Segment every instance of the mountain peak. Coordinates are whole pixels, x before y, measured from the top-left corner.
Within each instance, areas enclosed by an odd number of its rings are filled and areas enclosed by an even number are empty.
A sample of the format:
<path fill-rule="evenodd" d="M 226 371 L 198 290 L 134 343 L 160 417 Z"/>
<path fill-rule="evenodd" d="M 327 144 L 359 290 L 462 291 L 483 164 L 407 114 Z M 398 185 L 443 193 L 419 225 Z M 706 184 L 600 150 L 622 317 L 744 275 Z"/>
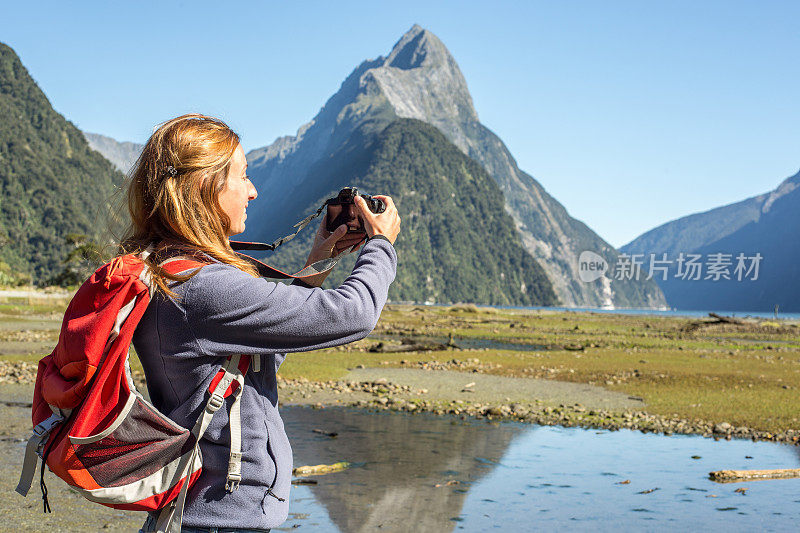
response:
<path fill-rule="evenodd" d="M 431 32 L 414 23 L 411 29 L 407 31 L 393 47 L 385 62 L 385 65 L 405 70 L 417 68 L 427 64 L 433 65 L 445 63 L 453 60 L 444 44 Z"/>
<path fill-rule="evenodd" d="M 478 119 L 466 82 L 455 60 L 440 39 L 430 31 L 416 24 L 399 39 L 385 59 L 379 57 L 378 64 L 369 68 L 360 75 L 362 89 L 369 93 L 371 87 L 377 86 L 377 92 L 384 96 L 398 117 L 422 120 L 436 126 L 443 131 L 452 131 L 454 125 L 477 123 Z M 468 148 L 466 139 L 461 135 L 451 140 L 466 153 Z"/>
<path fill-rule="evenodd" d="M 39 106 L 51 106 L 45 95 L 38 86 L 22 63 L 20 58 L 12 48 L 3 42 L 0 42 L 0 97 L 16 98 L 30 100 L 32 104 Z"/>

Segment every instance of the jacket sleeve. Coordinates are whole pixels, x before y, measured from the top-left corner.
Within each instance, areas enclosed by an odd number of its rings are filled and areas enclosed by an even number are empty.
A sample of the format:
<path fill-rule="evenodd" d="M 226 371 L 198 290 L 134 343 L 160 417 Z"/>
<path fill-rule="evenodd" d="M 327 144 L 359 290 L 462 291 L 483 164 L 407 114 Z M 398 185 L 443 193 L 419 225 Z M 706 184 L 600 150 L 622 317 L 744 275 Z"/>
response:
<path fill-rule="evenodd" d="M 364 245 L 352 273 L 339 288 L 326 290 L 272 282 L 251 276 L 229 265 L 208 265 L 189 281 L 184 295 L 186 315 L 203 355 L 223 356 L 246 352 L 251 355 L 307 351 L 348 343 L 365 337 L 374 329 L 387 298 L 388 289 L 395 276 L 397 258 L 395 250 L 388 241 L 373 239 Z"/>

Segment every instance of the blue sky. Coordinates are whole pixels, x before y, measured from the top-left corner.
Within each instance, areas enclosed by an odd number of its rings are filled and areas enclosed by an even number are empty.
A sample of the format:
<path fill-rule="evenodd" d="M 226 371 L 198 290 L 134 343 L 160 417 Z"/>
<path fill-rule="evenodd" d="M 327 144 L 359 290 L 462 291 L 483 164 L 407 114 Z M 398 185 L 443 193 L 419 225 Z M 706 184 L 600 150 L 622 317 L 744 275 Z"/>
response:
<path fill-rule="evenodd" d="M 599 2 L 447 2 L 167 2 L 16 2 L 2 6 L 0 40 L 13 47 L 58 111 L 82 129 L 142 143 L 157 123 L 183 112 L 198 111 L 223 117 L 241 134 L 246 150 L 265 145 L 310 120 L 361 60 L 384 55 L 415 22 L 435 33 L 451 51 L 465 76 L 481 121 L 504 140 L 522 169 L 531 174 L 571 212 L 616 247 L 668 220 L 768 191 L 800 168 L 800 107 L 797 102 L 800 56 L 800 2 L 683 1 L 655 2 Z"/>

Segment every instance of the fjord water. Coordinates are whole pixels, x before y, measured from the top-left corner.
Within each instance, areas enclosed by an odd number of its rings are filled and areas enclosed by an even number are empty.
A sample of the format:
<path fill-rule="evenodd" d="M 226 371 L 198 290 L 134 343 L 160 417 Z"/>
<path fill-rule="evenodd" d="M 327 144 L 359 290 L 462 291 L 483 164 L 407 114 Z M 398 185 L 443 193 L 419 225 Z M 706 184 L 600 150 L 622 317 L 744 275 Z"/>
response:
<path fill-rule="evenodd" d="M 665 309 L 631 308 L 622 308 L 612 309 L 597 307 L 529 307 L 501 306 L 488 306 L 500 309 L 510 309 L 548 311 L 571 312 L 583 313 L 583 312 L 607 314 L 677 317 L 706 318 L 711 312 L 741 318 L 775 319 L 774 311 L 755 311 L 705 310 Z M 800 320 L 800 312 L 785 312 L 779 311 L 777 318 L 785 320 Z"/>
<path fill-rule="evenodd" d="M 351 409 L 287 407 L 281 410 L 293 446 L 295 466 L 349 461 L 354 465 L 342 472 L 315 477 L 317 485 L 293 486 L 289 519 L 282 529 L 302 528 L 317 531 L 535 531 L 539 530 L 600 531 L 724 530 L 795 531 L 800 519 L 800 479 L 718 484 L 708 480 L 708 471 L 726 469 L 800 468 L 800 447 L 738 440 L 716 441 L 696 436 L 667 436 L 628 431 L 608 431 L 457 420 L 449 417 L 364 412 Z M 333 439 L 313 429 L 339 434 Z"/>

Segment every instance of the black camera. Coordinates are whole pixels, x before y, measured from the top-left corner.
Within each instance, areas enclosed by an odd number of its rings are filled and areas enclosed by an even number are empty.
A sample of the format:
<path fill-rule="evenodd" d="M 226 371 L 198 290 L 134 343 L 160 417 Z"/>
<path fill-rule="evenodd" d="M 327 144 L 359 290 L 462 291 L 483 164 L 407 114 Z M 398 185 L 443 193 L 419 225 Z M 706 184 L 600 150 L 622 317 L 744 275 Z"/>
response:
<path fill-rule="evenodd" d="M 360 194 L 357 188 L 353 187 L 344 187 L 335 198 L 331 198 L 326 201 L 327 211 L 326 227 L 329 232 L 333 232 L 338 227 L 343 224 L 346 224 L 348 228 L 348 233 L 364 233 L 363 222 L 359 216 L 357 206 L 354 204 L 356 196 L 361 196 L 365 201 L 370 211 L 377 214 L 385 211 L 386 205 L 382 200 L 365 194 Z"/>

